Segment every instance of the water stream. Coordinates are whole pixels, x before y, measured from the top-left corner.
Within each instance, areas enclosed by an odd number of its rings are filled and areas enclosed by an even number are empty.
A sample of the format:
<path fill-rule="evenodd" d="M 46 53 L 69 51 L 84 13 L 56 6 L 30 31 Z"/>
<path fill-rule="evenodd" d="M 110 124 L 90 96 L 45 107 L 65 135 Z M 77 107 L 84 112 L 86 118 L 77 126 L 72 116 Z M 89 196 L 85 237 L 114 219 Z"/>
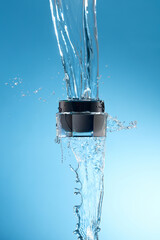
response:
<path fill-rule="evenodd" d="M 99 58 L 98 39 L 97 32 L 96 9 L 96 0 L 49 0 L 53 24 L 60 54 L 65 74 L 66 87 L 67 91 L 67 95 L 68 99 L 98 99 L 98 91 L 99 69 Z"/>
<path fill-rule="evenodd" d="M 74 173 L 76 178 L 76 187 L 74 192 L 77 196 L 77 202 L 80 204 L 75 205 L 74 210 L 75 214 L 77 218 L 77 223 L 76 230 L 73 232 L 77 235 L 78 239 L 85 239 L 89 240 L 94 239 L 98 239 L 98 233 L 100 230 L 100 226 L 102 205 L 104 190 L 104 175 L 105 153 L 105 138 L 95 137 L 92 138 L 88 137 L 75 137 L 71 138 L 65 138 L 61 139 L 61 144 L 64 157 L 63 161 L 67 162 Z M 76 160 L 73 164 L 72 158 L 72 154 Z M 79 201 L 78 199 L 79 195 Z"/>
<path fill-rule="evenodd" d="M 96 0 L 49 0 L 52 19 L 57 40 L 60 55 L 64 70 L 66 86 L 67 98 L 69 100 L 77 99 L 84 100 L 99 100 L 99 53 L 97 27 L 96 12 Z M 74 207 L 75 213 L 77 217 L 77 226 L 75 232 L 74 232 L 80 240 L 98 240 L 98 233 L 100 230 L 101 213 L 104 189 L 104 176 L 103 174 L 105 158 L 105 137 L 69 137 L 71 138 L 57 139 L 57 142 L 61 142 L 62 151 L 67 148 L 69 152 L 67 154 L 69 161 L 69 155 L 72 151 L 76 160 L 77 166 L 73 167 L 70 163 L 71 170 L 75 173 L 77 186 L 75 190 L 75 194 L 80 196 L 81 199 L 80 204 Z M 124 129 L 136 128 L 136 122 L 132 122 L 127 125 L 116 118 L 109 116 L 107 131 L 109 132 L 118 131 Z"/>

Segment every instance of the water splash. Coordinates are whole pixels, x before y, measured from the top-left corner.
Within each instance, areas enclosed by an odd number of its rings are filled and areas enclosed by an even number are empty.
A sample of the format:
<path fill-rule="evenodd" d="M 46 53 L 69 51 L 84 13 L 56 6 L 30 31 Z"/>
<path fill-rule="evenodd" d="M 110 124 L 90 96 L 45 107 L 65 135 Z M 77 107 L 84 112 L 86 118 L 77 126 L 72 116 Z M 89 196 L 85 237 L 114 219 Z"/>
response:
<path fill-rule="evenodd" d="M 85 240 L 98 240 L 98 232 L 100 231 L 100 227 L 102 205 L 104 190 L 104 171 L 105 149 L 105 138 L 98 137 L 94 138 L 84 137 L 75 137 L 73 138 L 65 138 L 62 140 L 63 150 L 67 147 L 69 151 L 72 152 L 77 161 L 77 167 L 73 167 L 71 163 L 70 166 L 71 170 L 75 173 L 77 186 L 75 189 L 75 194 L 80 196 L 81 201 L 80 204 L 75 206 L 74 209 L 75 214 L 77 217 L 77 226 L 74 232 L 77 235 L 78 239 Z"/>
<path fill-rule="evenodd" d="M 68 99 L 78 98 L 81 99 L 98 99 L 99 60 L 98 34 L 97 33 L 96 6 L 96 0 L 64 0 L 49 0 L 53 24 L 60 54 L 65 74 L 65 79 Z"/>
<path fill-rule="evenodd" d="M 68 99 L 77 99 L 98 100 L 99 81 L 100 79 L 99 72 L 99 53 L 97 27 L 96 12 L 96 0 L 49 0 L 53 24 L 65 75 L 64 79 L 65 81 Z M 75 232 L 74 232 L 80 240 L 98 240 L 98 233 L 100 230 L 101 213 L 104 189 L 104 177 L 103 173 L 104 169 L 105 151 L 105 138 L 89 137 L 59 138 L 57 137 L 56 142 L 60 143 L 62 152 L 62 163 L 64 157 L 70 154 L 63 154 L 66 147 L 72 152 L 77 161 L 77 166 L 73 167 L 71 163 L 70 166 L 71 170 L 75 173 L 77 186 L 75 190 L 75 194 L 80 196 L 81 203 L 73 208 L 77 217 L 77 226 Z M 137 124 L 136 122 L 132 122 L 127 125 L 125 122 L 121 122 L 115 117 L 108 116 L 107 132 L 119 131 L 125 129 L 135 128 Z M 106 78 L 111 79 L 110 74 Z M 107 64 L 105 68 L 109 68 Z"/>
<path fill-rule="evenodd" d="M 70 168 L 75 173 L 76 179 L 76 183 L 80 186 L 75 188 L 75 194 L 80 196 L 81 201 L 79 205 L 75 205 L 74 210 L 75 214 L 77 217 L 77 226 L 74 232 L 77 236 L 79 240 L 98 240 L 98 234 L 100 230 L 101 215 L 103 198 L 104 190 L 104 176 L 105 150 L 105 137 L 79 137 L 59 138 L 57 137 L 55 141 L 61 145 L 62 159 L 63 163 L 65 157 L 67 162 L 71 159 L 70 152 L 72 152 L 77 163 L 77 167 L 73 167 L 71 163 L 69 161 Z M 109 133 L 126 129 L 131 129 L 137 127 L 137 122 L 132 122 L 127 125 L 125 121 L 121 122 L 115 117 L 108 116 L 107 131 Z M 68 152 L 65 152 L 67 148 Z"/>
<path fill-rule="evenodd" d="M 113 117 L 110 115 L 108 115 L 107 122 L 107 132 L 115 132 L 123 130 L 127 130 L 136 128 L 137 126 L 137 121 L 132 121 L 127 124 L 125 121 L 120 121 L 117 117 Z"/>

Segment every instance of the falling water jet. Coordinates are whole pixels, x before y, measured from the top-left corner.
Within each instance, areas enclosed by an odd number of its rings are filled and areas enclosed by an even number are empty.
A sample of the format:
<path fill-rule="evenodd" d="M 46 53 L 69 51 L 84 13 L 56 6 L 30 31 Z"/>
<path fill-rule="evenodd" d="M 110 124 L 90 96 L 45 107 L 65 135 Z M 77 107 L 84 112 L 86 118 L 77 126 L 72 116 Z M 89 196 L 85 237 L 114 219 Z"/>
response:
<path fill-rule="evenodd" d="M 97 32 L 96 9 L 96 0 L 49 0 L 50 4 L 51 14 L 58 45 L 60 55 L 64 69 L 65 75 L 67 94 L 68 99 L 83 99 L 98 100 L 98 89 L 99 67 L 99 61 L 98 36 Z"/>
<path fill-rule="evenodd" d="M 71 169 L 75 174 L 77 187 L 76 186 L 75 193 L 76 195 L 80 196 L 80 203 L 74 207 L 74 212 L 77 218 L 77 223 L 76 230 L 73 232 L 77 235 L 78 239 L 86 239 L 90 240 L 92 239 L 97 240 L 100 229 L 101 213 L 102 209 L 102 205 L 104 190 L 104 173 L 105 151 L 105 137 L 70 137 L 61 139 L 63 145 L 64 155 L 68 155 L 66 160 L 69 164 Z M 71 158 L 72 153 L 76 160 L 75 162 L 71 162 L 72 156 Z"/>
<path fill-rule="evenodd" d="M 77 217 L 77 226 L 74 232 L 78 237 L 78 239 L 85 240 L 97 240 L 100 229 L 99 227 L 101 218 L 101 209 L 102 205 L 104 188 L 103 183 L 103 175 L 105 155 L 105 141 L 106 133 L 107 115 L 105 111 L 104 101 L 76 100 L 64 100 L 59 102 L 59 113 L 57 113 L 57 138 L 60 139 L 61 145 L 64 138 L 68 141 L 67 145 L 74 155 L 77 161 L 78 167 L 74 168 L 70 165 L 71 170 L 75 172 L 76 176 L 76 183 L 81 185 L 81 187 L 76 189 L 75 194 L 81 196 L 81 204 L 75 206 L 74 211 Z"/>
<path fill-rule="evenodd" d="M 57 142 L 63 143 L 67 139 L 67 144 L 77 161 L 77 167 L 73 168 L 70 163 L 70 167 L 76 176 L 76 183 L 81 185 L 75 189 L 75 194 L 81 196 L 81 204 L 74 207 L 74 210 L 77 217 L 77 226 L 74 232 L 80 240 L 97 240 L 98 236 L 100 221 L 104 187 L 103 184 L 103 175 L 105 155 L 105 140 L 107 128 L 107 113 L 105 113 L 105 107 L 104 102 L 99 100 L 98 94 L 99 70 L 99 57 L 98 40 L 96 14 L 96 0 L 49 0 L 50 4 L 51 13 L 59 50 L 64 70 L 67 93 L 67 100 L 59 101 L 59 111 L 56 116 L 57 128 Z"/>
<path fill-rule="evenodd" d="M 80 240 L 98 240 L 98 234 L 100 230 L 101 213 L 104 190 L 104 173 L 105 151 L 105 143 L 107 128 L 107 115 L 104 102 L 99 99 L 99 53 L 97 27 L 96 12 L 96 0 L 49 0 L 50 4 L 51 14 L 57 40 L 60 55 L 64 69 L 67 95 L 67 100 L 63 100 L 59 101 L 59 111 L 56 116 L 57 142 L 65 143 L 73 154 L 77 163 L 76 169 L 70 163 L 70 167 L 76 176 L 76 183 L 81 185 L 75 189 L 75 194 L 81 196 L 81 203 L 73 208 L 77 217 L 77 226 L 74 232 Z M 117 122 L 119 128 L 124 125 Z"/>

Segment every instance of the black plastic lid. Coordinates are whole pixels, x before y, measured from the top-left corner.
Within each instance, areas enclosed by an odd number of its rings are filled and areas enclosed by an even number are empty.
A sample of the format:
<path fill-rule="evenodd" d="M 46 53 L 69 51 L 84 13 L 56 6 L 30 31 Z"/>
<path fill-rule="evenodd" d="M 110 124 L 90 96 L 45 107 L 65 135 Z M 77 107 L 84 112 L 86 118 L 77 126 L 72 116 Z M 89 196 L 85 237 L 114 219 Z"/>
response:
<path fill-rule="evenodd" d="M 71 112 L 98 112 L 103 113 L 105 110 L 104 102 L 99 100 L 97 101 L 91 100 L 85 101 L 87 100 L 82 101 L 84 100 L 61 100 L 59 103 L 59 111 L 60 113 Z"/>

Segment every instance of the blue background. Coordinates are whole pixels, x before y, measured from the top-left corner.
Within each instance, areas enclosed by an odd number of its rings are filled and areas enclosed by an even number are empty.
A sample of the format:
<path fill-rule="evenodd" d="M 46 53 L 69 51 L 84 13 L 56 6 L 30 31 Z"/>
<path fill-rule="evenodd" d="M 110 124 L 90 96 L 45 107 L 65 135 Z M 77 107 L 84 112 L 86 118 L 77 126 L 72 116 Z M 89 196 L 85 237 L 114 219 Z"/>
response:
<path fill-rule="evenodd" d="M 74 176 L 66 165 L 61 165 L 61 155 L 60 146 L 54 143 L 55 133 L 55 115 L 57 111 L 58 100 L 65 97 L 65 91 L 62 82 L 64 76 L 50 14 L 49 1 L 45 0 L 23 0 L 5 1 L 0 0 L 0 121 L 0 240 L 48 240 L 77 239 L 72 233 L 75 228 L 75 219 L 72 208 L 77 199 L 73 196 Z M 100 70 L 102 77 L 100 87 L 100 98 L 105 100 L 108 113 L 128 122 L 135 119 L 139 122 L 137 129 L 108 134 L 105 173 L 105 197 L 104 197 L 100 239 L 119 240 L 160 240 L 160 126 L 159 122 L 160 114 L 159 106 L 160 102 L 160 0 L 137 0 L 133 1 L 121 0 L 98 0 L 98 17 L 100 56 Z M 9 83 L 17 76 L 23 79 L 23 83 L 12 88 L 4 83 Z M 39 87 L 43 89 L 36 94 L 32 93 Z M 27 97 L 21 97 L 22 91 L 27 93 Z M 56 95 L 51 95 L 54 90 Z"/>

